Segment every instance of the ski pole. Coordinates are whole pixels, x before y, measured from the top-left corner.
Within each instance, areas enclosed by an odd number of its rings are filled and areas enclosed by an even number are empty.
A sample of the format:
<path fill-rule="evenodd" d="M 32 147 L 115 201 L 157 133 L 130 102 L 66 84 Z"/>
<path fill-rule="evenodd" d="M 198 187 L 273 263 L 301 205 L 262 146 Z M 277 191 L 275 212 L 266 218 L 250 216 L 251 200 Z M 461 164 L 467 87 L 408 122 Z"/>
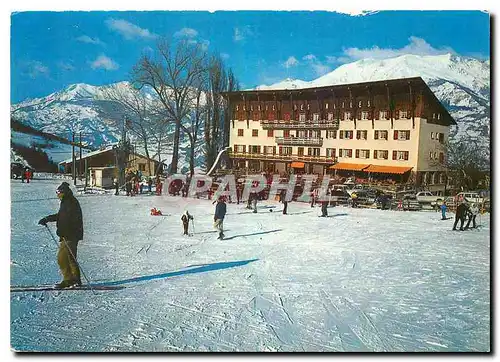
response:
<path fill-rule="evenodd" d="M 95 295 L 96 293 L 94 289 L 93 289 L 89 279 L 87 277 L 83 269 L 80 265 L 76 259 L 76 258 L 74 255 L 66 242 L 65 238 L 62 238 L 63 241 L 67 249 L 75 262 L 81 271 L 91 290 Z M 47 225 L 45 223 L 45 226 L 51 236 L 51 237 L 53 240 L 57 245 L 59 248 L 59 244 L 57 244 L 57 242 L 53 234 Z"/>

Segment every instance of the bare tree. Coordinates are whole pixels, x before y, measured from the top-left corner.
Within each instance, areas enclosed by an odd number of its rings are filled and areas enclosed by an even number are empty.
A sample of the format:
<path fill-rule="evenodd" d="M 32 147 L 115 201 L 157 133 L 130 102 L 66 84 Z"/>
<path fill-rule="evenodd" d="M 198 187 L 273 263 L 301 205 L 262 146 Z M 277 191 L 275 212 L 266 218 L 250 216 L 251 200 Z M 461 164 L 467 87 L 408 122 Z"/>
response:
<path fill-rule="evenodd" d="M 207 169 L 210 169 L 215 161 L 218 151 L 224 146 L 229 145 L 229 111 L 226 103 L 221 93 L 228 91 L 233 91 L 238 89 L 238 85 L 235 77 L 231 70 L 226 71 L 224 64 L 219 56 L 213 56 L 210 60 L 208 71 L 208 75 L 209 83 L 207 95 L 207 103 L 208 109 L 206 113 L 205 132 L 205 141 L 206 145 L 205 149 L 206 163 Z"/>
<path fill-rule="evenodd" d="M 182 41 L 174 45 L 163 38 L 157 45 L 157 55 L 155 59 L 147 55 L 143 55 L 132 71 L 134 82 L 141 86 L 147 85 L 155 91 L 167 115 L 166 119 L 170 120 L 175 123 L 172 160 L 170 167 L 170 173 L 176 173 L 178 166 L 180 132 L 182 120 L 189 114 L 193 95 L 192 89 L 197 83 L 200 74 L 204 72 L 203 66 L 205 54 L 199 45 L 190 44 L 186 41 Z"/>
<path fill-rule="evenodd" d="M 459 141 L 449 142 L 444 146 L 447 148 L 447 157 L 445 161 L 448 176 L 451 177 L 457 187 L 467 190 L 471 190 L 477 188 L 480 183 L 484 178 L 489 169 L 490 161 L 490 153 L 489 148 L 478 140 L 464 138 Z"/>
<path fill-rule="evenodd" d="M 143 90 L 136 89 L 129 83 L 124 82 L 110 85 L 104 88 L 103 93 L 104 97 L 119 104 L 122 108 L 126 115 L 126 125 L 129 131 L 139 139 L 144 149 L 145 154 L 148 160 L 150 160 L 150 147 L 149 145 L 150 139 L 154 133 L 153 129 L 157 122 L 158 115 L 155 114 L 156 104 L 155 100 Z M 152 175 L 150 162 L 148 162 L 148 173 Z"/>

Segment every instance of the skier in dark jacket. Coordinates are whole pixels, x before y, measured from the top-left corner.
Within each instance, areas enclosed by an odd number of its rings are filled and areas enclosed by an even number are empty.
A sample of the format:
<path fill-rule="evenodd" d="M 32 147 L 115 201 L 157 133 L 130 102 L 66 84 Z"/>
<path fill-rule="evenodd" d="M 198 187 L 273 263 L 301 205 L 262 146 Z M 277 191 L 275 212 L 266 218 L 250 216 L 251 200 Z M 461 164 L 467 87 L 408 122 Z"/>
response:
<path fill-rule="evenodd" d="M 328 211 L 327 209 L 329 205 L 330 193 L 328 190 L 326 193 L 326 196 L 328 196 L 328 200 L 325 200 L 321 201 L 321 210 L 322 214 L 321 217 L 328 217 Z"/>
<path fill-rule="evenodd" d="M 40 225 L 46 226 L 47 222 L 56 222 L 57 230 L 57 234 L 60 238 L 59 250 L 57 256 L 58 262 L 63 280 L 55 286 L 58 288 L 63 288 L 81 285 L 80 273 L 80 269 L 76 260 L 78 241 L 83 240 L 83 221 L 81 208 L 79 202 L 74 196 L 67 182 L 63 182 L 56 190 L 57 196 L 61 201 L 58 213 L 44 217 L 39 222 Z"/>
<path fill-rule="evenodd" d="M 283 214 L 287 215 L 287 211 L 288 201 L 286 200 L 286 196 L 287 190 L 285 190 L 283 189 L 280 193 L 280 202 L 284 203 Z"/>
<path fill-rule="evenodd" d="M 464 199 L 458 206 L 457 206 L 454 225 L 452 230 L 456 230 L 456 229 L 459 219 L 461 223 L 460 228 L 461 231 L 465 230 L 463 228 L 466 217 L 469 211 L 467 210 L 469 209 Z"/>
<path fill-rule="evenodd" d="M 219 197 L 216 207 L 215 211 L 214 220 L 214 226 L 219 232 L 219 234 L 218 239 L 222 240 L 224 236 L 223 231 L 223 222 L 226 212 L 226 205 L 223 197 Z"/>
<path fill-rule="evenodd" d="M 182 215 L 181 220 L 183 224 L 184 234 L 182 235 L 189 235 L 188 231 L 189 225 L 189 220 L 194 220 L 194 216 L 190 215 L 188 211 L 186 209 L 186 212 Z"/>

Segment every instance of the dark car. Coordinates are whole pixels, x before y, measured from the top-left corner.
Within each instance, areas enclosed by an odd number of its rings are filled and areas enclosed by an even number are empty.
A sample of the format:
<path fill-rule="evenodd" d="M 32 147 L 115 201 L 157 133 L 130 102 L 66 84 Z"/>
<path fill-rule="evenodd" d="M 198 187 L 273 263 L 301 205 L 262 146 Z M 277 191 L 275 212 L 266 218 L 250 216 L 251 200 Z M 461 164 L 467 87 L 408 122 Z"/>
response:
<path fill-rule="evenodd" d="M 17 162 L 11 162 L 11 178 L 14 179 L 21 178 L 27 167 L 32 173 L 34 170 L 28 166 L 25 166 L 24 164 Z"/>

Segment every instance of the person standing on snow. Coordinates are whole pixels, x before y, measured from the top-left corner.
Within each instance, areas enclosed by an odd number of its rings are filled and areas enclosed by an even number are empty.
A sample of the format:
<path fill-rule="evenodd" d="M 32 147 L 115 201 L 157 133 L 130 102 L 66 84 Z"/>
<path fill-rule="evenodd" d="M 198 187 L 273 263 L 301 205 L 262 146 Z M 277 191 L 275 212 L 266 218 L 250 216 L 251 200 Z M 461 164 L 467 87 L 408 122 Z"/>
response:
<path fill-rule="evenodd" d="M 469 229 L 469 227 L 472 220 L 473 225 L 472 228 L 476 228 L 476 217 L 479 212 L 479 209 L 476 203 L 472 203 L 472 204 L 469 210 L 469 218 L 467 223 L 465 227 L 465 230 Z"/>
<path fill-rule="evenodd" d="M 58 263 L 63 279 L 60 283 L 56 284 L 56 288 L 63 288 L 81 285 L 80 273 L 80 269 L 76 260 L 78 241 L 83 240 L 83 221 L 81 208 L 79 202 L 74 196 L 67 182 L 63 182 L 56 190 L 57 195 L 61 202 L 59 210 L 57 214 L 46 216 L 37 223 L 46 227 L 47 222 L 56 222 L 57 230 L 57 234 L 60 238 L 59 250 L 57 257 Z"/>
<path fill-rule="evenodd" d="M 329 201 L 330 197 L 329 198 L 330 192 L 331 191 L 327 190 L 326 195 L 327 197 L 328 195 L 328 200 L 325 200 L 321 201 L 321 207 L 322 217 L 328 217 L 328 213 L 327 209 L 329 205 Z"/>
<path fill-rule="evenodd" d="M 464 199 L 462 202 L 457 206 L 454 225 L 452 230 L 456 230 L 459 219 L 461 223 L 460 227 L 460 230 L 463 231 L 463 226 L 469 209 Z"/>
<path fill-rule="evenodd" d="M 446 203 L 444 200 L 443 202 L 440 208 L 441 208 L 442 218 L 441 220 L 446 220 L 446 214 L 447 208 Z"/>
<path fill-rule="evenodd" d="M 287 210 L 288 202 L 286 199 L 287 190 L 283 189 L 280 193 L 280 202 L 282 202 L 284 204 L 283 213 L 285 215 L 287 214 Z"/>
<path fill-rule="evenodd" d="M 119 183 L 117 178 L 115 177 L 113 180 L 114 185 L 115 189 L 115 194 L 113 195 L 119 195 Z"/>
<path fill-rule="evenodd" d="M 186 210 L 184 214 L 182 215 L 181 220 L 183 224 L 184 234 L 182 235 L 189 235 L 188 230 L 189 224 L 189 220 L 194 220 L 194 216 L 190 215 L 188 211 Z"/>
<path fill-rule="evenodd" d="M 223 231 L 223 222 L 226 212 L 226 205 L 223 197 L 219 197 L 216 207 L 215 211 L 214 220 L 214 226 L 219 232 L 219 234 L 218 239 L 222 240 L 224 236 Z"/>

